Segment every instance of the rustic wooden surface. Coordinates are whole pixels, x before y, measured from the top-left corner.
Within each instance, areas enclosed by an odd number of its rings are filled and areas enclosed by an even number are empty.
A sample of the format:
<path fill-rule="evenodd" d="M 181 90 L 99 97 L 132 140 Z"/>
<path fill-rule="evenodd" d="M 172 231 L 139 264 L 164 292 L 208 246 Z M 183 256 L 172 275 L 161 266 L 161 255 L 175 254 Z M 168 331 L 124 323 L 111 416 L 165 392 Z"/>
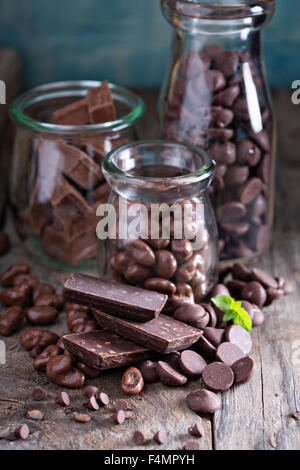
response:
<path fill-rule="evenodd" d="M 289 95 L 285 92 L 276 92 L 275 103 L 278 113 L 280 169 L 278 173 L 276 227 L 273 245 L 268 254 L 254 264 L 276 275 L 283 275 L 292 280 L 295 290 L 293 295 L 285 297 L 266 309 L 266 321 L 263 326 L 255 329 L 253 335 L 254 345 L 252 355 L 256 363 L 256 372 L 252 381 L 244 385 L 234 387 L 222 395 L 222 409 L 210 420 L 204 420 L 206 435 L 201 441 L 201 449 L 269 449 L 300 449 L 300 424 L 289 415 L 300 408 L 300 326 L 299 319 L 300 303 L 299 299 L 300 271 L 300 225 L 299 218 L 300 196 L 299 188 L 300 174 L 299 158 L 300 132 L 299 109 L 290 104 Z M 200 386 L 199 381 L 190 381 L 187 386 L 176 389 L 167 388 L 159 384 L 147 386 L 141 396 L 128 399 L 129 403 L 137 417 L 121 426 L 112 423 L 112 406 L 99 412 L 91 412 L 92 421 L 85 425 L 74 422 L 74 412 L 85 412 L 83 394 L 81 390 L 70 391 L 72 406 L 66 409 L 61 408 L 54 404 L 54 398 L 60 389 L 48 381 L 45 375 L 36 373 L 32 367 L 32 361 L 17 343 L 20 332 L 5 340 L 7 352 L 7 365 L 0 365 L 0 449 L 134 449 L 132 435 L 135 429 L 143 430 L 148 440 L 144 449 L 164 448 L 170 450 L 181 449 L 189 438 L 187 428 L 200 419 L 186 407 L 185 396 Z M 105 372 L 90 382 L 109 394 L 112 402 L 121 397 L 120 385 L 121 371 Z M 149 113 L 139 134 L 146 137 L 155 135 L 157 128 L 157 120 L 153 125 L 156 97 L 149 91 L 144 96 L 149 106 Z M 51 283 L 59 290 L 68 273 L 59 273 L 33 264 L 32 272 L 42 280 Z M 13 262 L 28 259 L 14 235 L 11 225 L 6 228 L 11 234 L 13 241 L 13 250 L 0 261 L 1 270 Z M 22 422 L 27 422 L 32 430 L 28 441 L 8 441 L 6 436 Z M 39 384 L 48 391 L 48 400 L 40 403 L 33 402 L 29 392 Z M 168 432 L 168 443 L 160 448 L 150 439 L 161 426 Z M 45 419 L 37 424 L 24 418 L 27 410 L 36 408 L 44 410 Z M 60 334 L 67 331 L 64 314 L 61 314 L 59 321 L 52 329 Z"/>

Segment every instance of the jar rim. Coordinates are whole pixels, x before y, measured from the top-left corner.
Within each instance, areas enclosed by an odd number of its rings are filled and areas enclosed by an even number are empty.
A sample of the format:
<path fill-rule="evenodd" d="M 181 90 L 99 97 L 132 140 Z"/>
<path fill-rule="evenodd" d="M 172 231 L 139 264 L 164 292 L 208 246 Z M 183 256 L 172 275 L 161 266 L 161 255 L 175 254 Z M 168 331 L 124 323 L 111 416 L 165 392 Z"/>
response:
<path fill-rule="evenodd" d="M 107 154 L 102 164 L 102 167 L 104 175 L 108 175 L 133 182 L 138 185 L 139 179 L 142 185 L 152 183 L 162 183 L 166 186 L 172 186 L 175 184 L 191 184 L 208 180 L 213 176 L 216 167 L 216 163 L 206 150 L 203 149 L 190 144 L 167 140 L 161 139 L 148 139 L 144 140 L 140 140 L 118 147 Z M 203 165 L 199 168 L 193 171 L 183 175 L 172 177 L 137 176 L 127 171 L 121 169 L 115 162 L 115 157 L 119 154 L 129 149 L 136 149 L 139 147 L 147 148 L 152 146 L 161 146 L 162 148 L 173 147 L 185 149 L 197 154 L 203 159 Z"/>
<path fill-rule="evenodd" d="M 104 132 L 118 131 L 133 126 L 142 118 L 146 111 L 146 105 L 143 99 L 131 91 L 125 88 L 109 82 L 109 86 L 112 92 L 114 100 L 127 104 L 132 109 L 129 113 L 113 121 L 98 124 L 78 125 L 61 125 L 40 121 L 30 117 L 26 113 L 26 109 L 31 105 L 46 99 L 65 96 L 74 96 L 76 91 L 79 99 L 83 97 L 87 90 L 100 86 L 102 81 L 83 80 L 81 81 L 66 81 L 54 82 L 38 86 L 22 94 L 10 104 L 9 113 L 12 121 L 17 125 L 30 130 L 38 132 L 43 132 L 55 134 L 90 134 Z"/>
<path fill-rule="evenodd" d="M 273 13 L 276 4 L 276 0 L 250 0 L 246 1 L 241 0 L 236 3 L 218 3 L 214 0 L 210 2 L 207 0 L 202 2 L 191 0 L 161 0 L 162 8 L 170 10 L 172 14 L 183 17 L 187 17 L 211 20 L 230 20 L 247 18 Z"/>

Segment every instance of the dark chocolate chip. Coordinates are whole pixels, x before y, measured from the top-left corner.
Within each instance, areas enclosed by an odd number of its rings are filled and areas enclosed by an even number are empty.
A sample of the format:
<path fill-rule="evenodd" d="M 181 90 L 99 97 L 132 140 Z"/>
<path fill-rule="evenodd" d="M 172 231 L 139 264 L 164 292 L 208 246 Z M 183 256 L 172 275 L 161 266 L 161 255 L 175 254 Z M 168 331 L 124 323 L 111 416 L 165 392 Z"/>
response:
<path fill-rule="evenodd" d="M 249 354 L 252 348 L 252 342 L 250 333 L 240 326 L 238 325 L 231 325 L 226 331 L 226 337 L 227 341 L 236 345 L 242 350 L 245 355 Z"/>
<path fill-rule="evenodd" d="M 187 382 L 187 378 L 174 369 L 168 364 L 166 362 L 160 361 L 159 361 L 157 365 L 157 371 L 159 375 L 161 381 L 164 385 L 171 386 L 179 386 L 183 385 Z"/>
<path fill-rule="evenodd" d="M 205 434 L 204 429 L 202 424 L 198 423 L 196 423 L 196 424 L 188 429 L 188 433 L 193 436 L 196 437 L 203 438 Z"/>
<path fill-rule="evenodd" d="M 187 397 L 187 403 L 190 409 L 202 415 L 211 414 L 217 412 L 221 407 L 221 400 L 216 394 L 211 391 L 204 389 L 199 389 L 190 393 Z"/>
<path fill-rule="evenodd" d="M 133 435 L 133 442 L 138 446 L 143 446 L 145 443 L 145 437 L 143 433 L 141 431 L 137 430 L 136 430 Z"/>
<path fill-rule="evenodd" d="M 242 350 L 236 345 L 232 343 L 226 342 L 224 342 L 218 347 L 216 353 L 216 357 L 219 361 L 224 363 L 231 367 L 233 363 L 234 363 L 239 359 L 244 357 L 244 354 Z"/>
<path fill-rule="evenodd" d="M 254 361 L 248 356 L 246 356 L 236 361 L 232 366 L 232 370 L 234 374 L 235 383 L 240 384 L 248 382 L 253 376 L 254 372 Z"/>
<path fill-rule="evenodd" d="M 201 376 L 202 372 L 206 365 L 206 361 L 197 353 L 191 350 L 184 350 L 181 354 L 179 361 L 179 365 L 183 373 L 187 376 L 191 378 L 196 378 Z"/>
<path fill-rule="evenodd" d="M 208 387 L 211 391 L 224 391 L 228 389 L 232 386 L 234 379 L 234 375 L 230 367 L 226 364 L 219 362 L 213 362 L 205 367 L 202 374 L 202 378 L 204 385 Z"/>

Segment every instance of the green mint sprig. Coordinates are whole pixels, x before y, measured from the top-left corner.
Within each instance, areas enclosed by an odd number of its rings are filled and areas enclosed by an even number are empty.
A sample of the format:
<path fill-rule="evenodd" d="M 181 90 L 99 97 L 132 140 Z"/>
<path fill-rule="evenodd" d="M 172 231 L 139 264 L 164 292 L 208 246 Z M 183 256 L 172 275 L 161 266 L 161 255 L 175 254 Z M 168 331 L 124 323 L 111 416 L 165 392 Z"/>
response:
<path fill-rule="evenodd" d="M 231 320 L 236 324 L 242 327 L 246 330 L 250 332 L 252 328 L 252 322 L 251 318 L 247 312 L 242 306 L 242 301 L 235 301 L 232 297 L 224 295 L 219 295 L 212 298 L 211 299 L 215 306 L 221 310 L 224 314 L 223 321 L 227 322 Z"/>

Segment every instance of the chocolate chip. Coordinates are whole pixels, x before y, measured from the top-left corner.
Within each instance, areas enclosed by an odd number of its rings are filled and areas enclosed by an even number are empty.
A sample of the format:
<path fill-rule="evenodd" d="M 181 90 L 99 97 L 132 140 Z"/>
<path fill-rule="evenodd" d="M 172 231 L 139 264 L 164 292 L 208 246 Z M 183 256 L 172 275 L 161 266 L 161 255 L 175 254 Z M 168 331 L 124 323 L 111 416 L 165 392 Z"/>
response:
<path fill-rule="evenodd" d="M 196 328 L 203 329 L 208 325 L 210 319 L 209 315 L 204 308 L 200 305 L 187 303 L 185 304 L 175 311 L 174 316 L 175 320 L 181 321 Z"/>
<path fill-rule="evenodd" d="M 58 397 L 57 396 L 55 402 L 60 405 L 64 407 L 66 407 L 70 405 L 70 399 L 68 393 L 67 393 L 63 391 L 63 393 L 62 391 Z"/>
<path fill-rule="evenodd" d="M 95 398 L 96 394 L 97 396 L 99 392 L 98 387 L 94 386 L 87 386 L 86 388 L 85 386 L 84 392 L 87 397 L 90 398 L 94 396 Z"/>
<path fill-rule="evenodd" d="M 224 342 L 217 348 L 216 357 L 219 361 L 224 363 L 231 367 L 233 363 L 234 363 L 239 359 L 243 358 L 244 354 L 242 350 L 236 345 L 232 343 L 226 342 Z"/>
<path fill-rule="evenodd" d="M 268 288 L 269 287 L 277 289 L 278 288 L 278 284 L 276 280 L 269 274 L 262 270 L 257 268 L 253 269 L 251 274 L 253 280 L 258 282 L 263 285 L 263 286 Z"/>
<path fill-rule="evenodd" d="M 120 425 L 124 423 L 126 419 L 126 418 L 125 414 L 123 410 L 119 410 L 115 412 L 114 416 L 114 420 L 116 424 Z"/>
<path fill-rule="evenodd" d="M 193 436 L 196 437 L 203 438 L 205 434 L 204 429 L 202 424 L 198 423 L 196 423 L 196 424 L 188 429 L 188 433 Z"/>
<path fill-rule="evenodd" d="M 109 396 L 105 393 L 101 392 L 99 395 L 99 399 L 98 400 L 100 405 L 106 407 L 109 405 L 110 401 Z"/>
<path fill-rule="evenodd" d="M 210 319 L 208 325 L 206 326 L 211 327 L 215 327 L 217 323 L 217 318 L 216 313 L 213 307 L 207 304 L 200 304 L 206 311 L 209 315 Z"/>
<path fill-rule="evenodd" d="M 255 367 L 254 366 L 254 361 L 248 356 L 246 356 L 236 361 L 232 366 L 232 370 L 234 374 L 235 383 L 240 384 L 248 382 L 253 376 Z"/>
<path fill-rule="evenodd" d="M 244 282 L 249 282 L 251 279 L 251 275 L 249 269 L 244 265 L 240 263 L 235 263 L 232 268 L 232 274 L 233 278 Z"/>
<path fill-rule="evenodd" d="M 215 347 L 217 348 L 224 340 L 225 331 L 224 329 L 220 329 L 208 327 L 208 328 L 205 329 L 203 335 L 204 333 L 205 338 Z"/>
<path fill-rule="evenodd" d="M 202 378 L 204 385 L 208 387 L 211 391 L 224 391 L 228 389 L 232 386 L 234 379 L 234 375 L 230 367 L 226 364 L 219 362 L 213 362 L 205 367 L 202 374 Z"/>
<path fill-rule="evenodd" d="M 39 387 L 32 390 L 32 396 L 33 400 L 38 401 L 43 401 L 47 399 L 47 392 L 41 388 Z"/>
<path fill-rule="evenodd" d="M 196 378 L 201 376 L 202 372 L 206 365 L 206 361 L 197 353 L 191 350 L 184 350 L 181 354 L 179 361 L 180 368 L 185 375 L 191 378 Z"/>
<path fill-rule="evenodd" d="M 126 400 L 120 399 L 121 400 L 117 400 L 114 407 L 115 409 L 115 411 L 123 410 L 124 412 L 127 411 L 128 407 L 128 402 Z"/>
<path fill-rule="evenodd" d="M 125 412 L 125 416 L 126 420 L 129 419 L 133 419 L 135 417 L 135 413 L 131 410 L 126 410 Z"/>
<path fill-rule="evenodd" d="M 189 441 L 184 445 L 183 449 L 186 450 L 200 450 L 200 446 L 198 442 L 194 441 Z"/>
<path fill-rule="evenodd" d="M 256 281 L 251 281 L 253 282 L 248 283 L 244 286 L 242 291 L 241 294 L 241 299 L 251 302 L 249 303 L 253 303 L 259 307 L 262 307 L 265 303 L 267 299 L 267 295 L 265 290 L 261 284 Z"/>
<path fill-rule="evenodd" d="M 230 293 L 226 286 L 223 284 L 217 284 L 214 288 L 211 294 L 211 297 L 214 297 L 219 295 L 223 295 L 230 296 Z"/>
<path fill-rule="evenodd" d="M 95 396 L 93 396 L 89 398 L 89 399 L 85 404 L 86 407 L 92 410 L 96 411 L 100 409 L 99 405 Z"/>
<path fill-rule="evenodd" d="M 259 326 L 264 323 L 265 318 L 264 315 L 264 314 L 260 308 L 255 305 L 252 305 L 253 313 L 252 322 L 252 326 L 254 327 Z"/>
<path fill-rule="evenodd" d="M 161 381 L 164 385 L 171 386 L 179 386 L 183 385 L 187 382 L 187 378 L 183 375 L 178 372 L 165 362 L 161 361 L 159 361 L 157 365 L 157 371 L 159 375 Z"/>
<path fill-rule="evenodd" d="M 199 340 L 196 345 L 197 347 L 197 349 L 201 354 L 205 358 L 209 360 L 214 360 L 216 352 L 216 349 L 203 335 Z"/>
<path fill-rule="evenodd" d="M 133 441 L 135 445 L 139 446 L 143 446 L 145 443 L 145 437 L 143 433 L 141 431 L 137 430 L 133 433 Z"/>
<path fill-rule="evenodd" d="M 151 384 L 149 383 L 154 383 L 159 381 L 159 377 L 157 371 L 157 367 L 156 363 L 155 363 L 150 360 L 140 362 L 137 366 L 141 373 L 145 382 Z"/>
<path fill-rule="evenodd" d="M 160 430 L 155 434 L 153 438 L 155 442 L 156 442 L 161 445 L 165 443 L 167 439 L 167 435 L 165 431 L 164 430 Z"/>
<path fill-rule="evenodd" d="M 219 397 L 214 393 L 208 390 L 204 389 L 198 389 L 191 393 L 187 397 L 187 403 L 190 409 L 198 413 L 203 415 L 215 413 L 217 411 L 221 408 L 221 401 Z"/>
<path fill-rule="evenodd" d="M 29 428 L 27 424 L 22 424 L 21 426 L 16 429 L 14 433 L 15 435 L 23 440 L 26 440 L 28 437 L 30 433 L 30 432 Z"/>
<path fill-rule="evenodd" d="M 250 353 L 250 352 L 252 348 L 252 342 L 250 333 L 240 326 L 238 325 L 233 325 L 226 329 L 226 337 L 227 341 L 236 345 L 242 350 L 245 355 Z"/>

